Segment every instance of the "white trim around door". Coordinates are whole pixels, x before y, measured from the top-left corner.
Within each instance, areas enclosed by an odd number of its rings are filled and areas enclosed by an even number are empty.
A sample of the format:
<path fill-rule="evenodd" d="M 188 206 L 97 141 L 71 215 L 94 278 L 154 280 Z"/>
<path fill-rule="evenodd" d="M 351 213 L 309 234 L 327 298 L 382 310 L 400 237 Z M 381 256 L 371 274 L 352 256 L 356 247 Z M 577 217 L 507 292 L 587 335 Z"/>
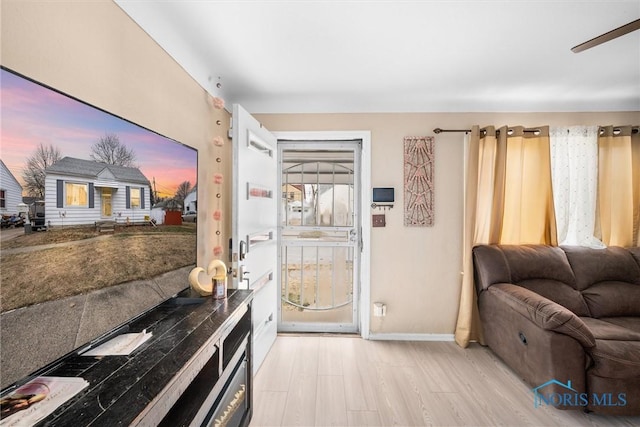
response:
<path fill-rule="evenodd" d="M 362 244 L 359 292 L 360 335 L 365 339 L 369 339 L 370 331 L 370 262 L 371 222 L 370 215 L 365 214 L 367 206 L 371 206 L 371 131 L 292 131 L 290 132 L 271 132 L 278 140 L 299 141 L 328 141 L 353 140 L 358 139 L 362 140 L 361 163 L 361 205 L 362 209 L 361 222 L 361 234 Z"/>

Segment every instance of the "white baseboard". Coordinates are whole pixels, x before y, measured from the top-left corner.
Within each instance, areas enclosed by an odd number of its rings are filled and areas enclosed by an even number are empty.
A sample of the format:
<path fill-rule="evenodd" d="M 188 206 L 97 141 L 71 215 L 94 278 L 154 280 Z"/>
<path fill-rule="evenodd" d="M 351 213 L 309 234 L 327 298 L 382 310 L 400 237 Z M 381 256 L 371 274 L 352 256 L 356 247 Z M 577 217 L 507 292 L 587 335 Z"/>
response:
<path fill-rule="evenodd" d="M 454 341 L 454 334 L 429 334 L 407 333 L 376 333 L 370 332 L 367 339 L 374 340 L 383 340 L 406 341 Z"/>

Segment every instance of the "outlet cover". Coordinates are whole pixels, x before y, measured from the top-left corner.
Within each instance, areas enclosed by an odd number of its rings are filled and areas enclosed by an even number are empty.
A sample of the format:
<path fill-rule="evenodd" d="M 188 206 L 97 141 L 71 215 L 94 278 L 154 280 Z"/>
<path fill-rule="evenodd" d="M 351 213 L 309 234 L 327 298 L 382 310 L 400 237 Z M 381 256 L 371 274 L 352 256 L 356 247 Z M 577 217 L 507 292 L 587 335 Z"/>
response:
<path fill-rule="evenodd" d="M 372 215 L 372 226 L 375 227 L 385 227 L 386 225 L 386 219 L 384 214 L 379 214 L 375 215 Z"/>

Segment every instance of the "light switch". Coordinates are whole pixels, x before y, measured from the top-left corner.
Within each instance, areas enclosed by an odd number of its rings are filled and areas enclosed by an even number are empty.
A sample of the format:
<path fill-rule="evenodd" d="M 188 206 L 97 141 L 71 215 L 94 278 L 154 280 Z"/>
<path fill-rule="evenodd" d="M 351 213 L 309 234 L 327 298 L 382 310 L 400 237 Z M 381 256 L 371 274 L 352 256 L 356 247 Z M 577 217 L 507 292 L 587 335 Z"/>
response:
<path fill-rule="evenodd" d="M 380 214 L 376 215 L 372 215 L 372 223 L 373 227 L 385 227 L 386 225 L 386 219 L 384 214 Z"/>

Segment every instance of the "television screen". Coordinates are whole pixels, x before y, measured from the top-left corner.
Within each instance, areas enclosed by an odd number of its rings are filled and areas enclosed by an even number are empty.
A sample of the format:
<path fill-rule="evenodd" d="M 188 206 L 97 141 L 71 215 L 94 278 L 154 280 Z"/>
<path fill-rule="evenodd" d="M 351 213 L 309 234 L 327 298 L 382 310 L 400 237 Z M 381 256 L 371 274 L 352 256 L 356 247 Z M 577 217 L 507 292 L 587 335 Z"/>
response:
<path fill-rule="evenodd" d="M 188 271 L 196 264 L 197 190 L 197 150 L 101 110 L 3 67 L 0 75 L 1 93 L 0 212 L 2 216 L 0 269 L 1 325 L 0 361 L 2 388 L 93 339 L 187 287 Z"/>

